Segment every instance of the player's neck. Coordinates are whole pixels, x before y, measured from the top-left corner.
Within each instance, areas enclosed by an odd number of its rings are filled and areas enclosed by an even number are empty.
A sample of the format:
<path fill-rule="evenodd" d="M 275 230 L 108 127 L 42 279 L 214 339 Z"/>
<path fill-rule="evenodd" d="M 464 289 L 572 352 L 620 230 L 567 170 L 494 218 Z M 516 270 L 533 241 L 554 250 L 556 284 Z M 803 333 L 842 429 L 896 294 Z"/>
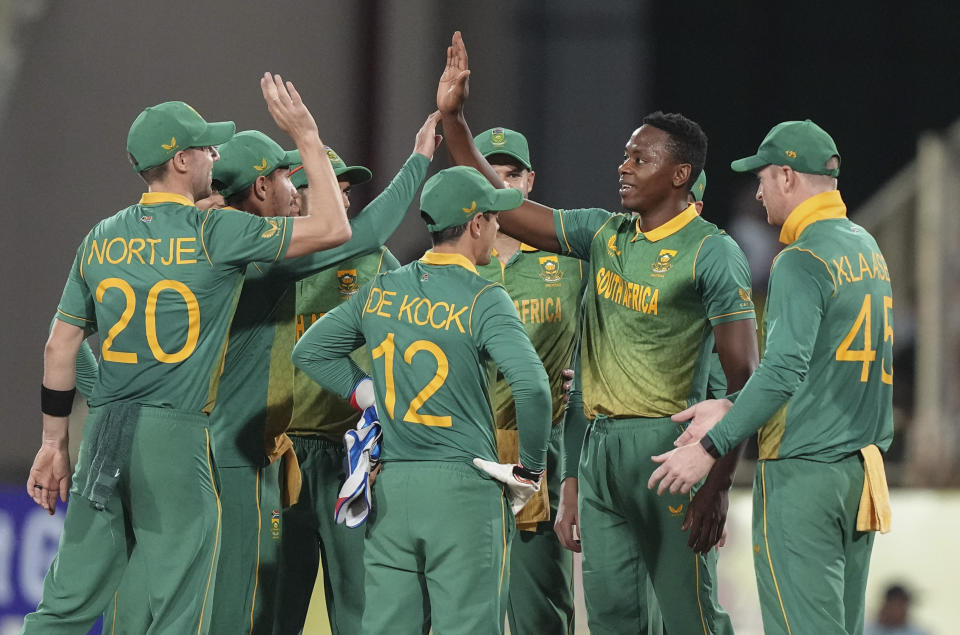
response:
<path fill-rule="evenodd" d="M 193 189 L 187 184 L 178 183 L 175 179 L 163 179 L 152 182 L 148 187 L 148 192 L 158 192 L 176 194 L 184 197 L 193 202 L 195 201 Z"/>
<path fill-rule="evenodd" d="M 671 199 L 651 210 L 640 211 L 636 212 L 640 219 L 640 230 L 643 232 L 649 232 L 670 221 L 684 211 L 690 205 L 683 199 L 679 199 L 675 200 Z"/>
<path fill-rule="evenodd" d="M 494 241 L 494 248 L 497 253 L 497 257 L 502 263 L 507 264 L 520 247 L 521 243 L 519 240 L 499 232 Z"/>
<path fill-rule="evenodd" d="M 463 235 L 458 240 L 446 242 L 438 245 L 434 245 L 431 250 L 435 253 L 442 254 L 454 254 L 462 256 L 471 262 L 472 264 L 477 265 L 478 259 L 472 248 L 472 245 L 463 241 Z"/>

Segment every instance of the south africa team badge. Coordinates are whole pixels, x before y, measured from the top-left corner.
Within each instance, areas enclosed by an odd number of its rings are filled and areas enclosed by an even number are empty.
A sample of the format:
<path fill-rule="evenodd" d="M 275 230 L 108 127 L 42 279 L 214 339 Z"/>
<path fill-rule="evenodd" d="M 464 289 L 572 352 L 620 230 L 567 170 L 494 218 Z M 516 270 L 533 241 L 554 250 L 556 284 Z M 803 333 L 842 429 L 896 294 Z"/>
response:
<path fill-rule="evenodd" d="M 651 269 L 654 274 L 662 275 L 668 272 L 672 267 L 672 259 L 679 253 L 675 250 L 665 249 L 662 248 L 657 258 L 651 266 Z"/>
<path fill-rule="evenodd" d="M 545 283 L 550 284 L 559 283 L 562 279 L 564 273 L 560 270 L 558 258 L 555 254 L 548 256 L 543 256 L 539 258 L 541 269 L 538 275 Z"/>
<path fill-rule="evenodd" d="M 501 146 L 505 145 L 505 131 L 501 128 L 496 128 L 491 131 L 491 144 L 495 146 Z"/>
<path fill-rule="evenodd" d="M 338 289 L 341 295 L 347 296 L 355 294 L 359 289 L 357 281 L 357 273 L 356 269 L 351 269 L 347 270 L 337 270 L 337 279 Z"/>

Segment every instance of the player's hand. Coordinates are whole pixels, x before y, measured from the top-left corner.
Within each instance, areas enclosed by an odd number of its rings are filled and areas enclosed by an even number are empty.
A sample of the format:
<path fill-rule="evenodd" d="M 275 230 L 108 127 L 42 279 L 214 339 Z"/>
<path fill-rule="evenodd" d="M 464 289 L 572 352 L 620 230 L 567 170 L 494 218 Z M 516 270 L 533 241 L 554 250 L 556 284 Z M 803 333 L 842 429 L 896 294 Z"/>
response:
<path fill-rule="evenodd" d="M 284 82 L 280 74 L 274 75 L 268 72 L 260 79 L 261 89 L 269 111 L 277 125 L 296 142 L 305 138 L 318 135 L 318 129 L 315 121 L 309 110 L 303 102 L 292 82 Z"/>
<path fill-rule="evenodd" d="M 651 457 L 653 461 L 661 464 L 652 474 L 648 482 L 648 488 L 653 489 L 659 482 L 658 495 L 662 495 L 665 491 L 669 490 L 671 494 L 686 493 L 708 473 L 716 460 L 707 453 L 700 443 L 692 443 L 659 455 Z"/>
<path fill-rule="evenodd" d="M 445 68 L 438 85 L 437 94 L 437 108 L 443 115 L 458 115 L 469 94 L 469 72 L 466 50 L 460 32 L 456 31 L 453 35 L 451 45 L 447 49 L 447 59 Z"/>
<path fill-rule="evenodd" d="M 61 500 L 66 503 L 71 481 L 71 468 L 69 454 L 65 444 L 51 445 L 43 444 L 37 454 L 29 474 L 26 486 L 28 495 L 40 506 L 53 515 L 56 510 L 56 504 L 58 493 Z"/>
<path fill-rule="evenodd" d="M 538 473 L 528 470 L 517 464 L 503 464 L 489 461 L 476 457 L 473 461 L 474 465 L 488 474 L 496 480 L 506 485 L 508 498 L 511 505 L 512 513 L 516 515 L 539 489 L 539 482 L 542 475 L 542 470 Z"/>
<path fill-rule="evenodd" d="M 437 110 L 430 114 L 416 135 L 414 153 L 422 154 L 432 161 L 435 152 L 442 141 L 442 136 L 436 133 L 436 128 L 440 121 L 441 113 Z"/>
<path fill-rule="evenodd" d="M 690 420 L 690 424 L 674 443 L 677 448 L 693 443 L 699 443 L 703 436 L 708 432 L 723 418 L 733 405 L 729 399 L 710 399 L 698 403 L 672 416 L 671 420 L 679 424 Z"/>
<path fill-rule="evenodd" d="M 554 527 L 555 534 L 563 547 L 577 553 L 581 552 L 581 546 L 579 534 L 579 520 L 577 499 L 578 495 L 578 479 L 574 477 L 569 477 L 563 480 L 561 486 L 558 509 Z"/>
<path fill-rule="evenodd" d="M 705 483 L 697 492 L 688 506 L 686 515 L 680 529 L 691 531 L 687 544 L 695 553 L 706 554 L 712 548 L 721 546 L 725 543 L 726 529 L 726 519 L 728 508 L 728 491 L 725 487 L 719 491 L 714 490 Z"/>
<path fill-rule="evenodd" d="M 564 368 L 561 373 L 563 379 L 562 386 L 562 402 L 566 404 L 569 400 L 575 374 L 574 370 L 571 368 Z"/>

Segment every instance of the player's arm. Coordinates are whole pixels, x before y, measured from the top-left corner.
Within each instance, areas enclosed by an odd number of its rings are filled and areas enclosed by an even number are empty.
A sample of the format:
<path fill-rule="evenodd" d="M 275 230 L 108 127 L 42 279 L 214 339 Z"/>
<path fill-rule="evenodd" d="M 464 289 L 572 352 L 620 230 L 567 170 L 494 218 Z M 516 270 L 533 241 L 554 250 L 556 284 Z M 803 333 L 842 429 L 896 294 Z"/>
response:
<path fill-rule="evenodd" d="M 85 336 L 83 328 L 55 319 L 44 350 L 44 370 L 42 384 L 41 407 L 43 414 L 42 442 L 30 471 L 27 484 L 27 491 L 34 501 L 51 514 L 55 513 L 57 495 L 65 503 L 70 485 L 71 468 L 68 449 L 69 437 L 68 433 L 69 415 L 75 389 L 75 365 L 78 352 Z"/>
<path fill-rule="evenodd" d="M 487 352 L 502 373 L 510 388 L 515 404 L 519 443 L 519 460 L 524 467 L 533 471 L 542 471 L 545 467 L 546 453 L 551 427 L 552 400 L 546 372 L 517 315 L 511 300 L 504 289 L 498 285 L 490 285 L 479 293 L 470 316 L 470 328 L 479 347 Z"/>
<path fill-rule="evenodd" d="M 366 301 L 373 283 L 367 284 L 347 302 L 336 307 L 324 315 L 307 330 L 294 347 L 292 357 L 293 364 L 325 389 L 348 399 L 359 382 L 368 376 L 350 357 L 350 353 L 362 345 L 365 341 L 360 330 L 360 321 L 363 305 Z"/>
<path fill-rule="evenodd" d="M 561 545 L 574 552 L 581 552 L 579 536 L 579 518 L 577 501 L 578 495 L 578 465 L 588 423 L 584 410 L 581 380 L 581 371 L 579 333 L 572 363 L 574 371 L 573 383 L 565 411 L 563 423 L 563 444 L 564 458 L 558 509 L 554 528 Z"/>
<path fill-rule="evenodd" d="M 447 141 L 447 148 L 453 162 L 458 165 L 464 165 L 476 168 L 497 188 L 505 188 L 504 183 L 477 149 L 462 110 L 469 91 L 469 73 L 466 50 L 459 31 L 453 34 L 451 46 L 447 50 L 446 66 L 438 84 L 437 105 L 442 115 L 443 130 Z M 498 218 L 501 231 L 539 249 L 560 254 L 560 243 L 552 230 L 552 208 L 527 200 L 519 208 L 500 214 Z"/>
<path fill-rule="evenodd" d="M 75 382 L 77 391 L 85 398 L 89 398 L 98 377 L 99 370 L 97 361 L 88 342 L 84 339 L 78 352 L 75 365 Z M 51 331 L 56 321 L 56 317 L 51 322 L 50 327 Z"/>
<path fill-rule="evenodd" d="M 309 216 L 293 218 L 293 230 L 284 257 L 291 258 L 340 245 L 351 238 L 351 230 L 343 204 L 339 186 L 331 164 L 326 155 L 314 119 L 291 82 L 284 83 L 280 75 L 265 73 L 261 80 L 261 89 L 269 110 L 278 126 L 291 136 L 300 152 L 304 170 L 311 188 L 311 207 Z"/>

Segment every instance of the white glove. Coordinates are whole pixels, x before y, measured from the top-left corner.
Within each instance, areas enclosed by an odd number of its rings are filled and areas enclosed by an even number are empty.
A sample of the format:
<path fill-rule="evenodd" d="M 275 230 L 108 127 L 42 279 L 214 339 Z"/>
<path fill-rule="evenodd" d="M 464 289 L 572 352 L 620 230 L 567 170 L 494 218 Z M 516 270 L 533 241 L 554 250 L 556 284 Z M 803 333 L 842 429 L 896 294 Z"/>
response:
<path fill-rule="evenodd" d="M 515 516 L 533 496 L 539 490 L 542 471 L 536 472 L 531 471 L 518 464 L 503 464 L 489 461 L 479 458 L 473 458 L 473 464 L 496 480 L 506 485 L 506 491 L 508 499 L 511 505 L 512 512 Z"/>

